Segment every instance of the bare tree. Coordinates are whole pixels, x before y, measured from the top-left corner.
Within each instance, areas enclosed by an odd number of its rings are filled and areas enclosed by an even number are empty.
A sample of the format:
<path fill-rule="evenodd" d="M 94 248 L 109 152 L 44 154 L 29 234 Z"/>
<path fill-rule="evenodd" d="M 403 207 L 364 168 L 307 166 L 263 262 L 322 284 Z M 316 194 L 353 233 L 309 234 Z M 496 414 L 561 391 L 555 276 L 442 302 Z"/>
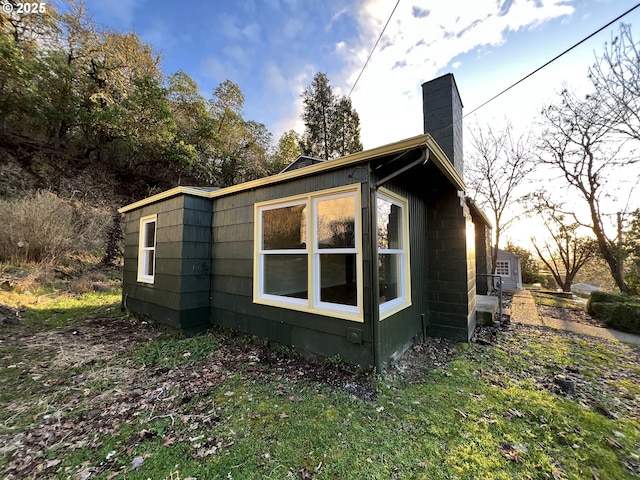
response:
<path fill-rule="evenodd" d="M 520 188 L 529 178 L 536 166 L 534 162 L 528 133 L 515 138 L 512 125 L 508 122 L 505 128 L 497 132 L 489 125 L 485 131 L 481 128 L 470 131 L 473 151 L 470 155 L 465 171 L 468 178 L 467 182 L 473 197 L 483 209 L 490 211 L 494 225 L 494 242 L 492 256 L 492 271 L 496 271 L 497 253 L 502 235 L 519 217 L 510 208 L 524 197 L 524 193 Z"/>
<path fill-rule="evenodd" d="M 586 263 L 597 256 L 598 252 L 597 244 L 593 238 L 578 235 L 579 224 L 575 222 L 567 223 L 565 215 L 559 213 L 557 208 L 547 201 L 539 203 L 536 208 L 537 212 L 542 219 L 551 239 L 541 241 L 533 236 L 531 240 L 539 258 L 551 272 L 557 284 L 565 292 L 570 292 L 572 284 L 577 274 Z"/>
<path fill-rule="evenodd" d="M 616 132 L 640 141 L 640 44 L 634 43 L 630 25 L 621 23 L 618 35 L 605 45 L 603 53 L 589 70 L 589 77 L 594 87 L 594 95 L 602 106 L 599 115 L 594 120 L 609 127 Z"/>
<path fill-rule="evenodd" d="M 614 173 L 622 169 L 629 169 L 638 159 L 624 155 L 625 138 L 620 136 L 611 124 L 601 122 L 608 107 L 598 100 L 597 96 L 589 96 L 582 100 L 566 89 L 561 92 L 559 104 L 549 106 L 543 110 L 543 129 L 540 142 L 541 146 L 540 161 L 559 171 L 569 187 L 576 192 L 588 207 L 589 221 L 581 220 L 576 212 L 568 212 L 577 224 L 590 228 L 596 239 L 600 253 L 609 266 L 612 276 L 621 292 L 630 293 L 623 276 L 624 255 L 618 239 L 608 236 L 605 227 L 605 214 L 602 210 L 601 204 L 603 199 L 612 194 L 608 184 Z"/>

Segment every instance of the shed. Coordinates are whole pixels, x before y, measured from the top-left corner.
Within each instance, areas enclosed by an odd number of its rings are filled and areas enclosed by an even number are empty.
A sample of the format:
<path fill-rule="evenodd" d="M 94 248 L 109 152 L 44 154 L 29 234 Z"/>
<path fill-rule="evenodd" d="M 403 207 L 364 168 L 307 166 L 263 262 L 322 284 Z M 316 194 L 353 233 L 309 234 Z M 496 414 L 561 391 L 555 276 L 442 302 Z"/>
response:
<path fill-rule="evenodd" d="M 496 269 L 495 274 L 500 275 L 504 289 L 517 290 L 523 289 L 522 282 L 521 261 L 520 257 L 513 253 L 508 251 L 499 249 L 496 262 Z"/>
<path fill-rule="evenodd" d="M 328 357 L 338 355 L 348 363 L 378 369 L 404 352 L 412 343 L 430 335 L 468 341 L 476 325 L 476 283 L 475 230 L 462 179 L 462 107 L 453 75 L 449 74 L 424 84 L 425 128 L 433 132 L 344 157 L 284 171 L 277 175 L 216 190 L 178 187 L 123 207 L 126 248 L 123 285 L 123 304 L 128 308 L 192 333 L 219 325 L 298 347 L 303 350 Z"/>

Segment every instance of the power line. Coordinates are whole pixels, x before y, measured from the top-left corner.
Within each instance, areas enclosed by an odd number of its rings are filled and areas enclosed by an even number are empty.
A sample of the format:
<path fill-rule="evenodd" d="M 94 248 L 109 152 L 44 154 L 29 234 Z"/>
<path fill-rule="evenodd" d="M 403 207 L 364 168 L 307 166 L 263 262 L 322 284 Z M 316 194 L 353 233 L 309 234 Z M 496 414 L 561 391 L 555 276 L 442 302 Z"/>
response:
<path fill-rule="evenodd" d="M 378 44 L 397 8 L 401 0 L 397 0 L 397 1 L 381 32 L 372 49 L 356 80 L 355 81 L 347 97 L 349 99 L 358 82 L 363 73 L 373 54 Z"/>
<path fill-rule="evenodd" d="M 603 30 L 630 13 L 634 10 L 640 7 L 640 3 L 639 3 L 603 26 L 564 51 L 516 82 L 511 85 L 482 104 L 463 116 L 462 120 L 494 100 L 516 86 L 546 67 L 572 50 L 599 33 Z"/>

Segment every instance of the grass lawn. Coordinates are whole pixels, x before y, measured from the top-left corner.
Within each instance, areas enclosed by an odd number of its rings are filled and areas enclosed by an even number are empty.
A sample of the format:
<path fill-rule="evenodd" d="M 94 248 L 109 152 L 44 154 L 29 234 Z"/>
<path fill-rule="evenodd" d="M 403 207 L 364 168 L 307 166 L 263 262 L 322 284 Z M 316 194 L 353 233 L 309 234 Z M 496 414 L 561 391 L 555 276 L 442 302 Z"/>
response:
<path fill-rule="evenodd" d="M 0 305 L 22 306 L 20 324 L 0 324 L 0 471 L 5 478 L 108 479 L 503 479 L 626 479 L 640 476 L 640 350 L 631 346 L 544 329 L 514 325 L 494 333 L 490 345 L 460 344 L 433 339 L 409 351 L 401 373 L 393 370 L 377 377 L 347 373 L 337 361 L 311 366 L 289 348 L 273 346 L 249 337 L 218 330 L 187 340 L 144 320 L 124 315 L 119 309 L 119 291 L 96 294 L 31 296 L 0 292 Z M 560 373 L 576 379 L 576 395 L 564 395 L 553 380 Z"/>

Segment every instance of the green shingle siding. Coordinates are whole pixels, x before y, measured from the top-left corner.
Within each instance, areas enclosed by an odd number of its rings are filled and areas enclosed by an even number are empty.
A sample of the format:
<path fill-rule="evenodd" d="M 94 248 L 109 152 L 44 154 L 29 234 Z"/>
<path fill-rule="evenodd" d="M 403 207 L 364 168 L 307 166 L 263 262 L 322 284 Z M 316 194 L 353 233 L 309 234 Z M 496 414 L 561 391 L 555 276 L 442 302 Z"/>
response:
<path fill-rule="evenodd" d="M 253 303 L 254 266 L 255 204 L 353 184 L 357 181 L 367 181 L 369 167 L 351 165 L 340 170 L 322 172 L 313 176 L 291 179 L 287 183 L 271 184 L 210 199 L 181 194 L 127 213 L 125 217 L 126 242 L 123 293 L 128 299 L 129 308 L 162 319 L 186 332 L 194 332 L 213 324 L 219 325 L 293 345 L 326 356 L 341 355 L 347 362 L 367 366 L 374 364 L 372 319 L 377 318 L 377 260 L 372 254 L 372 216 L 369 183 L 363 183 L 361 190 L 363 285 L 363 322 L 354 322 L 317 314 Z M 471 218 L 463 199 L 445 176 L 430 163 L 397 177 L 383 186 L 406 199 L 408 203 L 411 289 L 412 305 L 380 322 L 380 356 L 385 360 L 399 353 L 424 334 L 445 336 L 466 341 L 474 325 L 475 266 L 471 249 L 467 248 L 466 227 Z M 136 277 L 140 217 L 158 214 L 155 282 L 151 285 L 138 283 Z M 362 339 L 358 344 L 348 341 L 350 328 Z"/>
<path fill-rule="evenodd" d="M 178 195 L 125 214 L 124 226 L 126 247 L 123 281 L 123 300 L 129 309 L 163 321 L 188 333 L 194 333 L 207 328 L 209 324 L 208 316 L 211 266 L 210 250 L 211 238 L 211 200 L 182 195 Z M 137 265 L 140 218 L 157 214 L 156 233 L 156 266 L 153 284 L 137 282 Z"/>

